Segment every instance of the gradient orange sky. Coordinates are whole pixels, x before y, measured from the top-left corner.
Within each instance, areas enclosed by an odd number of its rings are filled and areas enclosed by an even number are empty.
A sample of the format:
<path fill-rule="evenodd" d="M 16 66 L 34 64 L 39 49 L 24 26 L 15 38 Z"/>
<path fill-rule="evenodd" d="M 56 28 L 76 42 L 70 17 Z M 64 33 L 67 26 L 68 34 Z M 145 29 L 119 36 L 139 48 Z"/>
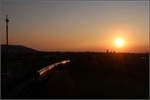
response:
<path fill-rule="evenodd" d="M 32 48 L 44 51 L 94 51 L 99 52 L 107 50 L 105 49 L 113 50 L 119 52 L 145 52 L 149 51 L 149 2 L 147 1 L 87 1 L 56 1 L 50 1 L 44 0 L 46 1 L 36 0 L 5 0 L 2 1 L 3 9 L 2 8 L 3 13 L 2 40 L 2 44 L 6 43 L 5 40 L 5 15 L 8 14 L 10 19 L 9 28 L 9 44 L 19 45 L 23 45 Z M 124 38 L 124 46 L 118 49 L 114 44 L 115 40 L 119 37 Z"/>

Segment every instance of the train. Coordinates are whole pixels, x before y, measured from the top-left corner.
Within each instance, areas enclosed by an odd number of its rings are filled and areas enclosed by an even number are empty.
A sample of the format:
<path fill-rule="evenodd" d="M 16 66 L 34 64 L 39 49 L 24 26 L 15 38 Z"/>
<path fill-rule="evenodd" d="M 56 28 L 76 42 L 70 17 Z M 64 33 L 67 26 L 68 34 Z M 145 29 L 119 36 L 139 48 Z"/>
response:
<path fill-rule="evenodd" d="M 65 60 L 58 62 L 45 67 L 35 72 L 34 77 L 34 81 L 41 81 L 47 79 L 47 77 L 51 75 L 54 71 L 53 71 L 55 67 L 56 67 L 61 64 L 65 64 L 70 62 L 70 60 Z"/>

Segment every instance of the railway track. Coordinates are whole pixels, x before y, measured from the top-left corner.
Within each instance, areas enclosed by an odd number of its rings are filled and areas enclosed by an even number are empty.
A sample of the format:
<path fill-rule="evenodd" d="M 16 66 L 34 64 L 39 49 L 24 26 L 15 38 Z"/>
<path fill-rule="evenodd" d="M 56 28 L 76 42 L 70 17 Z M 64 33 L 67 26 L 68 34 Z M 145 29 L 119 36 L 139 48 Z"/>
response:
<path fill-rule="evenodd" d="M 46 97 L 46 95 L 48 91 L 43 91 L 48 89 L 45 88 L 49 87 L 49 85 L 48 87 L 49 83 L 53 83 L 51 82 L 56 80 L 52 80 L 50 79 L 54 76 L 51 74 L 47 74 L 50 73 L 51 73 L 52 70 L 56 67 L 59 65 L 58 69 L 59 67 L 63 67 L 61 65 L 65 64 L 71 61 L 69 60 L 63 60 L 63 61 L 55 63 L 45 67 L 42 69 L 37 71 L 38 74 L 39 72 L 38 82 L 37 80 L 37 76 L 35 81 L 35 77 L 33 73 L 33 76 L 30 76 L 30 78 L 27 78 L 29 79 L 22 82 L 18 86 L 14 88 L 10 91 L 8 93 L 6 96 L 6 98 L 41 98 Z M 58 74 L 53 71 L 53 74 L 56 73 L 54 74 Z M 54 69 L 56 70 L 58 68 Z M 40 74 L 41 73 L 43 74 Z"/>

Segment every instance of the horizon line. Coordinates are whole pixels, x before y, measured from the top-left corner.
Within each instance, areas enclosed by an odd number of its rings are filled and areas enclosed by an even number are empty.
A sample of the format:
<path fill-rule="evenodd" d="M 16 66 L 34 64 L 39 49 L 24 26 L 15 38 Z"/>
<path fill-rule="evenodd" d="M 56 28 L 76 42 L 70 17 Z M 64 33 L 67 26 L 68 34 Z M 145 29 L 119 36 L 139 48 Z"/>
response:
<path fill-rule="evenodd" d="M 23 45 L 16 45 L 12 44 L 14 45 L 10 44 L 8 46 L 21 46 L 31 49 L 36 50 L 34 51 L 45 52 L 58 52 L 63 53 L 64 52 L 77 53 L 86 53 L 84 52 L 91 53 L 106 53 L 108 49 L 107 49 L 104 51 L 89 51 L 91 50 L 87 51 L 86 50 L 84 51 L 78 51 L 64 50 L 40 50 L 33 48 Z M 111 50 L 107 53 L 133 53 L 131 54 L 135 53 L 134 54 L 140 53 L 145 54 L 146 53 L 150 53 L 150 51 L 140 52 L 125 52 L 121 51 L 123 52 L 118 52 L 114 50 Z M 7 46 L 6 44 L 0 44 L 0 46 L 4 45 L 2 46 Z"/>

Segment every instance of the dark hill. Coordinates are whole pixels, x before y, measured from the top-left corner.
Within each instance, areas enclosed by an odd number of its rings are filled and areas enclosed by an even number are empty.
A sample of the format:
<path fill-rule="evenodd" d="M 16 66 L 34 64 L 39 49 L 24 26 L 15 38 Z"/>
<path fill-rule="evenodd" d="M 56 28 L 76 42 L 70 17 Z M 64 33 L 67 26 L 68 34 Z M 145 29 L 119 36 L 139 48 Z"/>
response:
<path fill-rule="evenodd" d="M 15 54 L 25 54 L 29 53 L 38 52 L 38 51 L 31 48 L 25 47 L 26 46 L 14 45 L 9 45 L 8 48 L 8 54 L 12 54 L 10 55 Z M 1 45 L 1 53 L 4 54 L 6 53 L 6 49 L 8 47 L 5 45 Z"/>

